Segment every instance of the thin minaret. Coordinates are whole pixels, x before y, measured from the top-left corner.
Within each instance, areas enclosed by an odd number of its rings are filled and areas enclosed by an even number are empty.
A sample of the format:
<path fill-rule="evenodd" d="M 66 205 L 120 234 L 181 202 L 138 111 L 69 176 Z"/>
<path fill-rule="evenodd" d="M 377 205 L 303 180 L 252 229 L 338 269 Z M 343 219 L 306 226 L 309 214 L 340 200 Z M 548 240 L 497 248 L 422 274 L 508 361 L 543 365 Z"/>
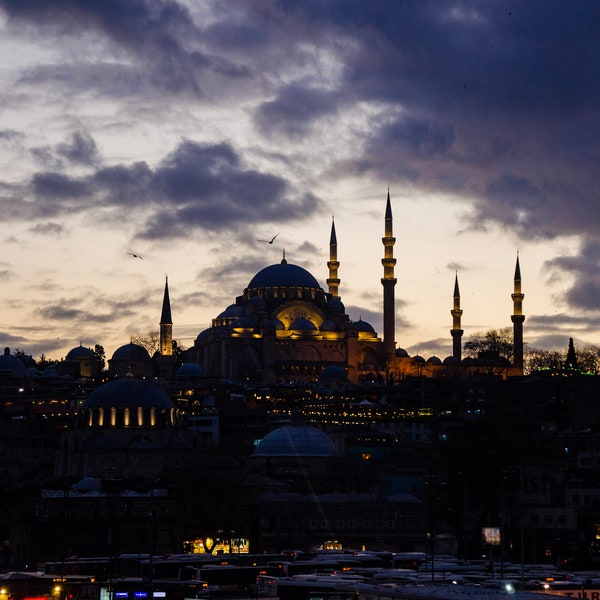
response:
<path fill-rule="evenodd" d="M 393 222 L 389 189 L 388 189 L 385 217 L 385 234 L 382 240 L 384 247 L 384 257 L 381 261 L 384 269 L 383 277 L 381 280 L 383 287 L 383 338 L 385 354 L 389 357 L 393 357 L 395 353 L 395 294 L 394 290 L 397 280 L 394 276 L 394 267 L 397 261 L 393 256 L 393 247 L 396 241 L 393 235 Z"/>
<path fill-rule="evenodd" d="M 511 295 L 513 302 L 513 313 L 511 317 L 513 324 L 513 344 L 514 366 L 522 372 L 523 368 L 523 324 L 525 317 L 522 313 L 522 304 L 524 296 L 521 290 L 521 277 L 519 259 L 518 253 L 517 256 L 514 280 L 514 291 Z"/>
<path fill-rule="evenodd" d="M 172 356 L 172 329 L 173 325 L 172 321 L 168 285 L 168 277 L 166 277 L 160 324 L 160 354 L 163 356 Z"/>
<path fill-rule="evenodd" d="M 461 339 L 464 332 L 461 326 L 461 318 L 463 311 L 460 307 L 460 294 L 457 274 L 456 272 L 453 297 L 453 309 L 450 311 L 453 318 L 453 324 L 451 332 L 453 340 L 453 351 L 452 353 L 453 357 L 460 361 L 462 356 L 462 348 Z"/>
<path fill-rule="evenodd" d="M 340 280 L 338 276 L 339 261 L 337 259 L 337 241 L 333 216 L 332 218 L 332 222 L 329 246 L 330 250 L 330 258 L 327 264 L 329 271 L 329 276 L 326 282 L 328 286 L 328 290 L 332 297 L 338 297 L 339 292 L 338 291 Z"/>

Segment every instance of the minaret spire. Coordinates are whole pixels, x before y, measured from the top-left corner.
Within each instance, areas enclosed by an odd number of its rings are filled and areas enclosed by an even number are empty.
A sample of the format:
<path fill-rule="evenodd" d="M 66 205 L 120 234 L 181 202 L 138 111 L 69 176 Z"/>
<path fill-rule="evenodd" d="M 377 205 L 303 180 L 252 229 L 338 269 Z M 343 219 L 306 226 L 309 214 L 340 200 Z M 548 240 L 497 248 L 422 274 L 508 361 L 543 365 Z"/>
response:
<path fill-rule="evenodd" d="M 168 285 L 168 277 L 166 276 L 160 324 L 160 354 L 163 356 L 172 356 L 172 329 L 173 325 L 172 321 Z"/>
<path fill-rule="evenodd" d="M 340 264 L 337 258 L 337 241 L 334 220 L 332 215 L 332 222 L 329 246 L 330 250 L 330 254 L 329 261 L 326 263 L 329 270 L 329 276 L 326 282 L 328 285 L 329 293 L 334 297 L 338 297 L 338 291 L 340 280 L 338 277 L 338 269 Z"/>
<path fill-rule="evenodd" d="M 521 290 L 521 277 L 519 260 L 519 256 L 517 252 L 516 267 L 514 277 L 514 290 L 511 295 L 513 302 L 513 313 L 511 317 L 513 324 L 513 347 L 514 365 L 522 374 L 523 368 L 523 324 L 525 317 L 522 313 L 522 304 L 524 296 Z"/>
<path fill-rule="evenodd" d="M 384 257 L 381 262 L 384 270 L 383 277 L 381 281 L 383 288 L 383 337 L 385 354 L 389 358 L 395 356 L 395 294 L 394 290 L 397 280 L 394 276 L 394 268 L 397 260 L 393 257 L 393 247 L 396 240 L 393 234 L 393 221 L 389 189 L 388 188 L 385 216 L 385 232 L 382 241 L 384 248 Z"/>
<path fill-rule="evenodd" d="M 460 307 L 460 295 L 457 272 L 456 271 L 453 298 L 453 309 L 450 311 L 453 318 L 453 325 L 450 333 L 451 333 L 453 340 L 453 351 L 452 353 L 453 357 L 460 361 L 462 356 L 462 352 L 461 339 L 464 332 L 461 326 L 461 318 L 463 311 Z"/>

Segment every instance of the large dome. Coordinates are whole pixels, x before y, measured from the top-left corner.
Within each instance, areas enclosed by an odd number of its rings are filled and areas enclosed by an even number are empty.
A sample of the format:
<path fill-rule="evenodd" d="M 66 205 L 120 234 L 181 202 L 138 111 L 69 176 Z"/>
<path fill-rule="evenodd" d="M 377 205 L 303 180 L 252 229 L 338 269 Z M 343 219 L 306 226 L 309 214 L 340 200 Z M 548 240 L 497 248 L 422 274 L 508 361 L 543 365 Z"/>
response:
<path fill-rule="evenodd" d="M 104 384 L 91 393 L 84 403 L 84 409 L 97 408 L 140 408 L 173 408 L 172 401 L 164 392 L 155 385 L 145 380 L 127 376 L 109 382 Z"/>
<path fill-rule="evenodd" d="M 143 347 L 137 344 L 130 342 L 130 343 L 122 346 L 115 351 L 112 357 L 112 360 L 134 360 L 139 361 L 150 360 L 150 356 L 147 350 Z"/>
<path fill-rule="evenodd" d="M 95 356 L 93 351 L 89 348 L 84 347 L 80 344 L 81 345 L 70 350 L 66 356 L 66 360 L 70 360 L 75 361 L 79 360 L 94 359 Z"/>
<path fill-rule="evenodd" d="M 248 285 L 248 290 L 252 289 L 278 287 L 293 287 L 321 289 L 321 287 L 315 278 L 305 269 L 297 265 L 287 263 L 282 261 L 281 263 L 272 265 L 265 268 L 258 272 L 252 279 Z"/>
<path fill-rule="evenodd" d="M 253 456 L 268 457 L 283 457 L 287 456 L 302 457 L 334 457 L 336 453 L 334 442 L 322 431 L 308 424 L 293 424 L 280 427 L 266 435 L 253 452 Z"/>

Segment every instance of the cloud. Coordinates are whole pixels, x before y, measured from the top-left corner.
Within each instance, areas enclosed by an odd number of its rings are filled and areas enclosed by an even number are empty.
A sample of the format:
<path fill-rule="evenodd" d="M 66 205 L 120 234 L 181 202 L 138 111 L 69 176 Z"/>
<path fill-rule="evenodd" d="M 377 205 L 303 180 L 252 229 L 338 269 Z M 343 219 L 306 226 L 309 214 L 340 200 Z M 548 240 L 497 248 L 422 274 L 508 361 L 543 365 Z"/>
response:
<path fill-rule="evenodd" d="M 146 218 L 132 224 L 138 227 L 137 236 L 142 239 L 163 239 L 192 234 L 196 230 L 215 232 L 226 230 L 235 231 L 240 228 L 261 223 L 301 220 L 322 210 L 321 201 L 311 193 L 295 193 L 287 181 L 281 177 L 247 167 L 239 154 L 228 144 L 201 144 L 186 139 L 154 168 L 143 162 L 102 167 L 90 175 L 76 176 L 54 171 L 46 171 L 35 174 L 29 185 L 35 200 L 25 205 L 32 216 L 48 218 L 85 211 L 95 213 L 99 204 L 104 212 L 112 210 L 115 218 L 122 221 L 122 209 L 137 207 Z M 13 215 L 18 218 L 28 217 L 23 209 Z"/>
<path fill-rule="evenodd" d="M 57 146 L 57 150 L 58 154 L 64 157 L 70 162 L 75 164 L 92 165 L 97 163 L 100 157 L 95 141 L 87 132 L 78 131 L 73 133 L 69 142 L 62 143 Z"/>
<path fill-rule="evenodd" d="M 255 115 L 255 121 L 262 133 L 271 134 L 277 132 L 290 137 L 299 137 L 307 134 L 311 126 L 321 117 L 335 113 L 337 102 L 335 96 L 330 92 L 313 89 L 298 82 L 280 89 L 277 99 L 263 103 L 258 109 Z"/>
<path fill-rule="evenodd" d="M 29 229 L 31 232 L 44 235 L 52 235 L 57 236 L 63 233 L 64 229 L 62 225 L 58 223 L 52 222 L 45 223 L 39 223 Z"/>

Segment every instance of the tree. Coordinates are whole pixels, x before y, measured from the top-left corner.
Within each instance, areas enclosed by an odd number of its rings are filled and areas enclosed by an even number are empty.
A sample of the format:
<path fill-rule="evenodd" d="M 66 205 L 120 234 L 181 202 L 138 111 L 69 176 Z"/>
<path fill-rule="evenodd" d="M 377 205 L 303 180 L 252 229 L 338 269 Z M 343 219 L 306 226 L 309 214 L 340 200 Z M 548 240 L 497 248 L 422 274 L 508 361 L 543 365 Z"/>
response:
<path fill-rule="evenodd" d="M 565 361 L 565 356 L 563 352 L 556 350 L 547 350 L 532 348 L 527 351 L 525 355 L 525 364 L 524 373 L 530 373 L 537 370 L 547 369 L 558 370 L 562 369 Z"/>
<path fill-rule="evenodd" d="M 133 343 L 141 346 L 145 348 L 152 357 L 160 348 L 160 335 L 158 331 L 151 331 L 146 335 L 132 336 L 131 341 Z"/>
<path fill-rule="evenodd" d="M 512 331 L 510 327 L 498 329 L 492 329 L 485 332 L 477 332 L 471 335 L 464 345 L 465 354 L 473 358 L 481 358 L 487 356 L 497 356 L 512 361 L 514 348 L 513 343 Z"/>
<path fill-rule="evenodd" d="M 105 367 L 105 351 L 102 345 L 96 344 L 93 351 L 94 355 L 94 359 L 97 366 L 97 371 L 99 375 Z"/>
<path fill-rule="evenodd" d="M 184 353 L 185 349 L 179 346 L 176 340 L 172 340 L 172 354 L 175 360 L 175 366 L 177 367 L 181 365 L 184 361 Z"/>
<path fill-rule="evenodd" d="M 578 370 L 579 368 L 577 357 L 574 346 L 573 338 L 569 338 L 569 342 L 567 354 L 564 365 L 564 369 Z"/>

